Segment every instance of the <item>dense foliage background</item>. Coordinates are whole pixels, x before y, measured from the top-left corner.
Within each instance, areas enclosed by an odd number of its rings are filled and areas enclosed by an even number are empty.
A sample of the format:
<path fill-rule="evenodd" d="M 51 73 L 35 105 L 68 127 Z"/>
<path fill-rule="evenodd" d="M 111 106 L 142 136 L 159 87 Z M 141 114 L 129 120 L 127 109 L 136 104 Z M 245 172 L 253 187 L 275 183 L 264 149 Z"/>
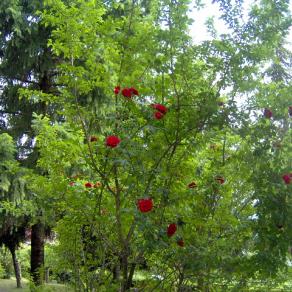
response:
<path fill-rule="evenodd" d="M 189 35 L 189 8 L 199 9 L 204 3 L 185 0 L 117 1 L 78 0 L 30 1 L 1 1 L 0 8 L 1 30 L 1 111 L 0 160 L 1 222 L 0 243 L 11 251 L 19 287 L 20 283 L 19 265 L 15 251 L 22 243 L 31 241 L 31 263 L 27 263 L 27 248 L 20 256 L 26 276 L 30 274 L 35 285 L 41 285 L 45 275 L 71 284 L 75 291 L 125 291 L 136 288 L 146 291 L 248 291 L 255 280 L 267 290 L 284 280 L 289 263 L 292 235 L 292 148 L 291 122 L 292 112 L 291 81 L 291 53 L 287 48 L 286 40 L 291 24 L 288 1 L 263 0 L 252 4 L 247 18 L 243 18 L 243 1 L 214 0 L 214 4 L 219 5 L 222 18 L 229 28 L 230 33 L 220 34 L 211 19 L 206 23 L 213 39 L 195 45 Z"/>

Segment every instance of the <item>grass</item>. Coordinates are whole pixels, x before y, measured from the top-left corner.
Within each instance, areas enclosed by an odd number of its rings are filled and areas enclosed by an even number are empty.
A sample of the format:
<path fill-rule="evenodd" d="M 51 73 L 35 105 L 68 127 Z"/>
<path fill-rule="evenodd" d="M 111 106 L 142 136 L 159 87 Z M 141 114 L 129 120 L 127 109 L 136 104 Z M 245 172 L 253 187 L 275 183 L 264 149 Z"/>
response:
<path fill-rule="evenodd" d="M 277 287 L 278 288 L 272 287 L 268 288 L 264 285 L 259 285 L 262 283 L 254 283 L 243 289 L 237 291 L 254 292 L 285 292 L 292 291 L 292 281 L 288 281 Z M 0 279 L 0 292 L 30 292 L 28 280 L 22 278 L 22 284 L 23 288 L 20 289 L 16 288 L 16 282 L 14 278 L 8 279 L 10 280 L 4 279 Z M 55 283 L 49 283 L 44 286 L 37 289 L 36 292 L 73 292 L 73 289 L 64 285 Z M 146 273 L 140 272 L 134 279 L 139 282 L 144 280 L 148 278 L 147 284 L 150 285 L 149 280 L 151 281 L 151 285 L 154 285 L 155 280 L 153 279 Z M 218 286 L 216 291 L 232 291 L 231 287 L 227 290 L 221 290 Z M 104 291 L 110 291 L 108 290 L 101 290 Z"/>
<path fill-rule="evenodd" d="M 23 288 L 19 289 L 20 288 L 16 288 L 16 283 L 15 279 L 11 278 L 12 279 L 0 279 L 0 292 L 17 292 L 15 291 L 22 292 L 30 292 L 29 285 L 28 281 L 26 279 L 22 279 L 22 284 Z M 43 286 L 45 287 L 41 287 L 36 291 L 49 292 L 72 292 L 73 290 L 66 286 L 61 284 L 50 283 Z"/>

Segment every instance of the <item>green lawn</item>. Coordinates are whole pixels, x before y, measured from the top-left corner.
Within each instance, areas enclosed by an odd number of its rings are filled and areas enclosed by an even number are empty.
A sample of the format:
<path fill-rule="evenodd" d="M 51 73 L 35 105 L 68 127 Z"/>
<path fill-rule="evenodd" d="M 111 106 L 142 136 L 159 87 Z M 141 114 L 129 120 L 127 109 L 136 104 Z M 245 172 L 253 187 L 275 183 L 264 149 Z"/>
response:
<path fill-rule="evenodd" d="M 16 283 L 15 279 L 8 279 L 10 280 L 4 279 L 0 279 L 0 292 L 10 292 L 14 291 L 23 292 L 29 292 L 29 286 L 28 281 L 24 279 L 22 280 L 23 288 L 21 289 L 16 288 Z M 46 284 L 45 287 L 39 288 L 41 289 L 37 291 L 48 292 L 72 292 L 73 290 L 63 285 L 53 283 L 55 284 Z"/>

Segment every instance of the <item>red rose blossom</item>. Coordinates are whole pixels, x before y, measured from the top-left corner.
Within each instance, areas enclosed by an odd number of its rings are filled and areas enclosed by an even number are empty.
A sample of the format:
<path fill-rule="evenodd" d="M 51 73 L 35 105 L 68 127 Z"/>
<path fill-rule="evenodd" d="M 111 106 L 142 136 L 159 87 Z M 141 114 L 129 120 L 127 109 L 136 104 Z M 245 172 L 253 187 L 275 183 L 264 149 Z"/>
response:
<path fill-rule="evenodd" d="M 139 199 L 138 202 L 138 207 L 141 212 L 144 213 L 151 211 L 153 207 L 153 200 L 151 198 L 148 198 L 144 199 Z"/>
<path fill-rule="evenodd" d="M 288 111 L 290 117 L 292 117 L 292 106 L 289 106 Z"/>
<path fill-rule="evenodd" d="M 85 182 L 85 187 L 88 188 L 92 188 L 93 186 L 93 184 L 89 182 L 87 182 L 86 184 Z"/>
<path fill-rule="evenodd" d="M 285 184 L 290 184 L 292 181 L 292 174 L 286 174 L 282 176 L 283 180 L 284 180 Z"/>
<path fill-rule="evenodd" d="M 71 186 L 74 186 L 75 184 L 76 183 L 72 181 L 68 184 Z"/>
<path fill-rule="evenodd" d="M 129 89 L 132 95 L 137 95 L 138 97 L 139 93 L 138 90 L 133 87 L 130 87 Z"/>
<path fill-rule="evenodd" d="M 138 90 L 133 87 L 127 88 L 129 87 L 125 87 L 122 91 L 122 95 L 127 98 L 129 99 L 134 95 L 139 95 L 139 94 Z"/>
<path fill-rule="evenodd" d="M 268 118 L 269 120 L 273 115 L 273 114 L 271 110 L 267 108 L 265 108 L 264 111 L 264 117 Z"/>
<path fill-rule="evenodd" d="M 188 184 L 188 188 L 193 188 L 197 187 L 197 185 L 194 181 Z"/>
<path fill-rule="evenodd" d="M 117 146 L 121 141 L 117 136 L 108 136 L 106 139 L 106 146 L 113 148 Z"/>
<path fill-rule="evenodd" d="M 171 223 L 173 224 L 169 224 L 167 229 L 167 233 L 168 237 L 170 237 L 174 235 L 177 229 L 177 227 L 175 223 Z"/>
<path fill-rule="evenodd" d="M 184 247 L 184 243 L 183 239 L 181 239 L 177 241 L 177 243 L 180 247 Z"/>
<path fill-rule="evenodd" d="M 96 136 L 91 136 L 90 138 L 90 142 L 96 142 L 98 140 Z"/>
<path fill-rule="evenodd" d="M 116 95 L 119 94 L 120 90 L 120 86 L 116 86 L 114 89 L 114 92 Z"/>
<path fill-rule="evenodd" d="M 160 113 L 162 112 L 156 111 L 154 114 L 154 118 L 158 120 L 162 119 L 164 116 L 164 114 Z"/>
<path fill-rule="evenodd" d="M 164 114 L 166 114 L 168 110 L 167 107 L 163 106 L 165 105 L 159 104 L 151 104 L 151 107 L 155 109 L 161 113 Z"/>
<path fill-rule="evenodd" d="M 220 184 L 224 184 L 225 183 L 225 179 L 221 176 L 218 176 L 214 179 Z"/>
<path fill-rule="evenodd" d="M 129 98 L 129 100 L 132 96 L 132 91 L 128 88 L 124 88 L 122 91 L 122 95 L 125 97 Z"/>

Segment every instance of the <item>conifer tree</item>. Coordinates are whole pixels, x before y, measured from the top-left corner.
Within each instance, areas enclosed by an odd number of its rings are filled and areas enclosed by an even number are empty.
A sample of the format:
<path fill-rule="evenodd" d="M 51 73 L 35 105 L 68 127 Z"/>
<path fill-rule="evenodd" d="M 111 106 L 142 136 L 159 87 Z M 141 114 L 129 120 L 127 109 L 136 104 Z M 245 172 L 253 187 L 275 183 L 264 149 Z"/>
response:
<path fill-rule="evenodd" d="M 18 92 L 19 88 L 29 88 L 48 93 L 54 88 L 54 80 L 55 72 L 54 65 L 57 60 L 52 58 L 51 52 L 47 45 L 50 30 L 40 24 L 40 18 L 37 11 L 43 9 L 44 5 L 44 1 L 32 0 L 33 1 L 19 0 L 13 1 L 1 1 L 0 6 L 0 54 L 1 58 L 0 71 L 0 78 L 2 87 L 0 101 L 0 109 L 1 131 L 9 133 L 14 138 L 17 143 L 17 156 L 22 165 L 35 170 L 38 155 L 34 147 L 34 135 L 31 125 L 33 112 L 46 114 L 49 110 L 44 102 L 35 102 L 33 99 L 29 101 L 24 99 L 20 100 Z M 43 265 L 44 259 L 44 226 L 38 219 L 32 227 L 31 258 L 31 271 L 33 278 L 36 283 L 40 283 L 41 280 L 36 271 Z"/>

